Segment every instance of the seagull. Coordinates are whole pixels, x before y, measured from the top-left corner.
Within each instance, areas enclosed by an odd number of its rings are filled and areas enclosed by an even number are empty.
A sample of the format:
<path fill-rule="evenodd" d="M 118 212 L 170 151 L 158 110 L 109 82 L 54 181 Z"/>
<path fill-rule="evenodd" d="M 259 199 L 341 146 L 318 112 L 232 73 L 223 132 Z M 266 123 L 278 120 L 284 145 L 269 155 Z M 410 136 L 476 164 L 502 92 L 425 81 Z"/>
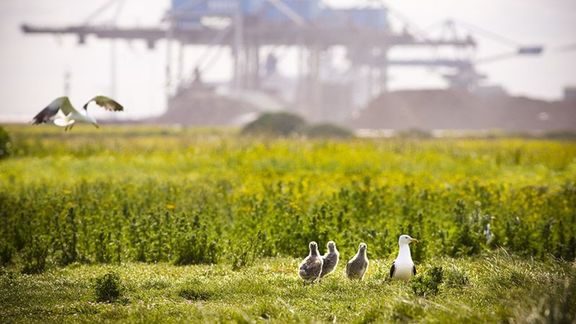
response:
<path fill-rule="evenodd" d="M 323 262 L 322 273 L 321 271 L 320 278 L 321 278 L 333 272 L 337 265 L 339 261 L 339 253 L 336 247 L 336 245 L 334 241 L 329 241 L 327 244 L 328 251 L 323 257 L 322 255 Z"/>
<path fill-rule="evenodd" d="M 398 240 L 399 246 L 399 252 L 397 257 L 393 263 L 390 270 L 390 278 L 399 279 L 407 281 L 414 275 L 416 275 L 416 268 L 412 259 L 410 250 L 409 245 L 412 242 L 417 242 L 417 240 L 413 238 L 408 235 L 401 235 Z"/>
<path fill-rule="evenodd" d="M 483 233 L 485 236 L 486 240 L 486 244 L 490 245 L 489 244 L 494 240 L 494 235 L 491 230 L 490 225 L 490 223 L 487 223 L 485 226 Z"/>
<path fill-rule="evenodd" d="M 346 274 L 349 279 L 357 279 L 362 280 L 368 267 L 369 263 L 366 253 L 367 249 L 367 245 L 364 243 L 360 243 L 358 251 L 356 255 L 347 263 L 346 268 Z"/>
<path fill-rule="evenodd" d="M 318 246 L 316 242 L 313 241 L 309 243 L 309 254 L 302 262 L 299 267 L 299 276 L 306 281 L 313 282 L 320 278 L 321 271 L 322 273 L 323 260 L 318 251 Z"/>
<path fill-rule="evenodd" d="M 123 111 L 123 106 L 112 99 L 104 96 L 99 95 L 92 98 L 83 106 L 84 111 L 80 112 L 73 107 L 68 97 L 66 96 L 60 97 L 54 100 L 34 117 L 32 123 L 37 124 L 46 123 L 53 120 L 54 124 L 61 127 L 65 127 L 65 131 L 71 129 L 76 122 L 81 123 L 90 123 L 99 128 L 97 121 L 88 113 L 88 105 L 93 102 L 109 111 Z M 59 111 L 61 112 L 61 116 L 56 116 Z"/>

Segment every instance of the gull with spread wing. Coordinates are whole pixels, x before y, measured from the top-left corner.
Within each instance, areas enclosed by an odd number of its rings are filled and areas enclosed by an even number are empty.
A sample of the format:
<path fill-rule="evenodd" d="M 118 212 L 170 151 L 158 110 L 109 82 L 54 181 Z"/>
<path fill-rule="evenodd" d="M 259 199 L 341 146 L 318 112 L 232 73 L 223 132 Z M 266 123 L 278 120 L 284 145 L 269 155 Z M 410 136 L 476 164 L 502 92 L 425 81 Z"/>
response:
<path fill-rule="evenodd" d="M 32 123 L 35 124 L 40 124 L 52 121 L 58 126 L 63 127 L 67 130 L 71 129 L 75 123 L 89 123 L 98 128 L 98 124 L 95 118 L 88 113 L 88 105 L 93 102 L 109 111 L 123 111 L 123 106 L 112 99 L 105 96 L 101 96 L 99 95 L 89 100 L 83 107 L 83 112 L 79 111 L 73 107 L 68 97 L 66 96 L 60 97 L 54 100 L 34 117 Z"/>

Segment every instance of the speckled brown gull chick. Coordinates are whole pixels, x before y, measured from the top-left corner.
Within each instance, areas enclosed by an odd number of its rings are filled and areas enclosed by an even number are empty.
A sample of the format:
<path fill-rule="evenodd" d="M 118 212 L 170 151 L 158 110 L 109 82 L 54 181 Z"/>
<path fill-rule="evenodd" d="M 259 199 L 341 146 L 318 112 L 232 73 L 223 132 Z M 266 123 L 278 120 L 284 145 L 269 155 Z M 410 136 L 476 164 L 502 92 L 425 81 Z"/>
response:
<path fill-rule="evenodd" d="M 323 261 L 318 251 L 318 246 L 316 242 L 313 241 L 309 243 L 309 254 L 302 262 L 299 267 L 299 276 L 304 280 L 308 282 L 313 282 L 317 280 L 320 276 L 321 270 L 322 272 Z"/>
<path fill-rule="evenodd" d="M 362 280 L 368 267 L 369 263 L 367 256 L 367 245 L 364 243 L 360 243 L 358 251 L 356 255 L 347 263 L 346 268 L 346 274 L 349 279 L 357 279 Z"/>
<path fill-rule="evenodd" d="M 334 241 L 329 241 L 327 244 L 328 251 L 322 257 L 323 261 L 323 265 L 322 270 L 320 277 L 322 278 L 327 275 L 334 271 L 339 261 L 339 253 L 337 249 Z"/>

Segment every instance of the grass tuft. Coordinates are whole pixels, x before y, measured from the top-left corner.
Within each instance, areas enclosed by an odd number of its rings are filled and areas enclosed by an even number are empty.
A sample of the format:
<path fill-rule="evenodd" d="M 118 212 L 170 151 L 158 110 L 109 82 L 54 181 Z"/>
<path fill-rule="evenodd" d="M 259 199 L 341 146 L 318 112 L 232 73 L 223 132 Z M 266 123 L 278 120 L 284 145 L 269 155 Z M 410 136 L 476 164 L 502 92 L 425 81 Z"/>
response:
<path fill-rule="evenodd" d="M 97 302 L 113 303 L 119 300 L 122 296 L 124 289 L 121 278 L 117 273 L 113 272 L 109 272 L 104 275 L 96 279 L 94 287 Z"/>
<path fill-rule="evenodd" d="M 215 297 L 216 293 L 214 289 L 205 284 L 198 280 L 188 281 L 183 287 L 181 287 L 178 292 L 178 295 L 183 298 L 190 301 L 205 301 Z"/>

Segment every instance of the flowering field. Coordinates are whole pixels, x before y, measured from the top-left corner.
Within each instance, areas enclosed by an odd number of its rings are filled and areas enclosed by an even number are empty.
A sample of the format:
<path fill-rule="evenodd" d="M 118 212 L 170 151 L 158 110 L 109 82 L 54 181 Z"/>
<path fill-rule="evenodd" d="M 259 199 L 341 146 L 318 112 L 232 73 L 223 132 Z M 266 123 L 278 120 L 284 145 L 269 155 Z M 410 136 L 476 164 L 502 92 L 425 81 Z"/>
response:
<path fill-rule="evenodd" d="M 35 285 L 54 277 L 77 282 L 87 303 L 95 299 L 88 294 L 92 276 L 113 268 L 127 284 L 127 301 L 109 306 L 89 305 L 91 317 L 118 306 L 119 318 L 139 320 L 127 308 L 154 298 L 142 294 L 132 271 L 148 271 L 157 265 L 166 298 L 189 302 L 191 309 L 200 303 L 179 293 L 186 289 L 208 289 L 208 298 L 199 298 L 201 303 L 231 305 L 232 309 L 209 308 L 209 314 L 194 308 L 199 320 L 213 315 L 221 320 L 237 320 L 235 311 L 249 321 L 260 319 L 332 321 L 330 314 L 347 321 L 362 319 L 387 320 L 426 319 L 430 298 L 460 298 L 447 282 L 454 281 L 474 296 L 474 286 L 488 295 L 490 267 L 509 271 L 501 285 L 492 288 L 506 290 L 507 285 L 524 285 L 526 300 L 500 310 L 491 299 L 483 301 L 492 311 L 484 316 L 477 312 L 483 302 L 464 299 L 460 308 L 471 307 L 466 319 L 502 320 L 540 312 L 538 295 L 548 287 L 555 287 L 549 295 L 570 299 L 562 294 L 565 279 L 574 286 L 576 249 L 576 142 L 516 139 L 355 139 L 351 140 L 263 139 L 239 137 L 234 130 L 107 126 L 99 130 L 80 127 L 68 133 L 50 127 L 6 126 L 12 139 L 11 156 L 0 161 L 0 225 L 1 291 L 19 287 L 0 300 L 8 306 L 2 315 L 23 321 L 13 306 Z M 335 240 L 344 259 L 351 258 L 360 242 L 367 242 L 369 258 L 376 261 L 359 293 L 340 274 L 314 287 L 301 287 L 296 274 L 297 260 L 307 255 L 308 241 L 317 241 L 323 250 L 327 240 Z M 442 264 L 445 278 L 437 297 L 418 297 L 416 285 L 373 288 L 383 283 L 390 263 L 397 252 L 398 235 L 407 233 L 421 241 L 412 247 L 413 258 L 427 270 Z M 244 308 L 218 283 L 207 277 L 194 284 L 181 278 L 203 271 L 233 280 L 255 280 L 254 286 L 279 285 L 296 291 L 270 291 L 275 309 L 261 313 L 258 298 Z M 352 294 L 368 303 L 349 314 L 344 311 L 348 299 L 342 297 L 338 311 L 323 306 L 324 298 L 316 308 L 286 306 L 308 290 L 313 294 Z M 395 294 L 392 304 L 372 303 L 371 298 L 384 298 L 380 293 Z M 47 301 L 54 302 L 56 286 L 47 289 Z M 437 311 L 440 320 L 450 318 L 450 310 Z M 55 320 L 53 316 L 58 311 L 39 314 Z M 426 271 L 419 272 L 426 284 Z M 268 277 L 256 278 L 264 271 Z"/>

